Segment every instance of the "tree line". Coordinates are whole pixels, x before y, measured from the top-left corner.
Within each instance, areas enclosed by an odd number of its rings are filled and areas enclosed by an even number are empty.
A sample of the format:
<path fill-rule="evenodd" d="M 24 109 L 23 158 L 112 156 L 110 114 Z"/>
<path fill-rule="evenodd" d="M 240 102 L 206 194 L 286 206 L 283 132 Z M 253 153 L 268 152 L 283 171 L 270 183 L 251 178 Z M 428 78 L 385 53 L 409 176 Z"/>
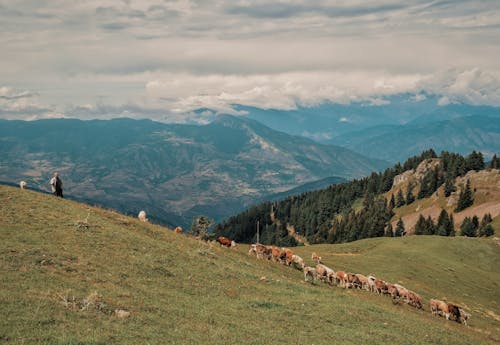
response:
<path fill-rule="evenodd" d="M 500 160 L 495 155 L 487 167 L 481 153 L 474 151 L 465 157 L 459 154 L 442 151 L 439 157 L 430 149 L 408 159 L 402 164 L 398 163 L 382 172 L 374 173 L 364 178 L 330 186 L 324 189 L 312 191 L 289 197 L 277 202 L 265 202 L 254 206 L 216 225 L 214 230 L 217 235 L 225 236 L 240 242 L 256 242 L 257 230 L 257 222 L 259 226 L 260 243 L 287 246 L 297 245 L 297 241 L 289 235 L 286 225 L 293 224 L 296 233 L 305 237 L 309 243 L 342 243 L 372 237 L 401 235 L 405 233 L 404 224 L 398 222 L 399 228 L 393 229 L 389 222 L 394 215 L 393 209 L 432 195 L 440 186 L 444 185 L 445 195 L 449 197 L 455 190 L 454 182 L 456 177 L 463 176 L 470 170 L 479 170 L 500 166 Z M 392 189 L 394 177 L 408 170 L 416 169 L 421 162 L 431 158 L 440 158 L 442 162 L 434 168 L 428 170 L 418 185 L 410 185 L 405 193 L 401 190 L 387 201 L 382 194 Z M 456 211 L 469 207 L 473 201 L 473 193 L 468 182 L 465 189 L 461 191 Z M 443 219 L 433 226 L 432 234 L 451 235 L 450 218 L 446 221 L 443 214 Z"/>

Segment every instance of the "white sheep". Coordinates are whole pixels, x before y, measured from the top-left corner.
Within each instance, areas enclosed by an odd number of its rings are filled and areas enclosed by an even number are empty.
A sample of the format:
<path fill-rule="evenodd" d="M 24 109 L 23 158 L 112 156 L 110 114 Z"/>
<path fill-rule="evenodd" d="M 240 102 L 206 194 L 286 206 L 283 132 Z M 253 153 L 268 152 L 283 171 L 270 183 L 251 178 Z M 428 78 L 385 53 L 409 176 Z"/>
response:
<path fill-rule="evenodd" d="M 27 183 L 24 181 L 20 181 L 19 185 L 22 190 L 27 189 Z"/>
<path fill-rule="evenodd" d="M 146 217 L 146 212 L 142 210 L 141 210 L 138 215 L 138 219 L 143 222 L 148 222 L 148 219 Z"/>

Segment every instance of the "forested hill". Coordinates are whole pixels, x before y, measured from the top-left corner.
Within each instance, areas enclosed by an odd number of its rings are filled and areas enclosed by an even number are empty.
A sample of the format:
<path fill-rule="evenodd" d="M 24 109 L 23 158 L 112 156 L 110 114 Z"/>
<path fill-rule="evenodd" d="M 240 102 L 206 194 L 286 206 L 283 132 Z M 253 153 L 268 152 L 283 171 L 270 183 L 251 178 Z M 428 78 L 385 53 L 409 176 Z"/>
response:
<path fill-rule="evenodd" d="M 454 211 L 458 212 L 470 206 L 467 201 L 460 205 L 462 196 L 466 191 L 466 187 L 460 183 L 470 170 L 496 169 L 500 168 L 500 160 L 495 155 L 489 165 L 485 164 L 482 154 L 474 151 L 467 156 L 443 151 L 439 157 L 432 149 L 409 159 L 402 164 L 397 164 L 380 173 L 373 173 L 367 177 L 290 197 L 277 202 L 265 202 L 257 205 L 216 225 L 215 231 L 216 235 L 223 235 L 240 242 L 256 242 L 257 221 L 260 225 L 260 243 L 287 246 L 296 245 L 300 242 L 317 243 L 342 243 L 372 237 L 400 235 L 404 233 L 404 229 L 393 230 L 392 224 L 399 208 L 411 204 L 417 200 L 428 198 L 440 192 L 454 201 Z M 400 178 L 412 174 L 418 177 L 407 184 L 404 200 L 396 200 L 397 196 L 393 187 Z M 437 227 L 443 224 L 430 224 L 429 234 L 438 233 Z M 451 211 L 447 219 L 453 221 L 453 216 Z M 447 235 L 456 233 L 448 230 Z M 486 221 L 491 222 L 491 216 Z"/>

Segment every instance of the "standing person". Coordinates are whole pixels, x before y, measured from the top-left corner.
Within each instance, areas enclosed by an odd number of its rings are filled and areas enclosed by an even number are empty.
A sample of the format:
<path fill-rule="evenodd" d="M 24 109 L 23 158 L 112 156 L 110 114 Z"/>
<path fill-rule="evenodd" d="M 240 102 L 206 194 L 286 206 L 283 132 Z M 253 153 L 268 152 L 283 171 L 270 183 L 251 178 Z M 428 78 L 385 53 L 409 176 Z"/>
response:
<path fill-rule="evenodd" d="M 55 172 L 53 177 L 50 182 L 52 189 L 53 194 L 56 196 L 63 198 L 62 186 L 63 184 L 61 179 L 58 174 L 58 172 Z"/>

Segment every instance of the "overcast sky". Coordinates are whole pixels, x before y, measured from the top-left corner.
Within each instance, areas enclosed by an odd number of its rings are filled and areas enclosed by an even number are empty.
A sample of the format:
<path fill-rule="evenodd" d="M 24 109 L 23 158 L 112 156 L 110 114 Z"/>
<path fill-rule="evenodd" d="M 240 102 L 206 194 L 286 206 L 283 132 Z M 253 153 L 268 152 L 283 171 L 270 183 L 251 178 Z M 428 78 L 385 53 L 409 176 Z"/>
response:
<path fill-rule="evenodd" d="M 206 108 L 228 113 L 234 112 L 232 105 L 238 104 L 277 109 L 293 109 L 299 106 L 312 106 L 326 101 L 337 102 L 367 101 L 373 104 L 383 104 L 385 96 L 406 92 L 414 94 L 416 101 L 427 93 L 439 94 L 441 103 L 460 102 L 475 104 L 500 105 L 500 1 L 423 0 L 379 1 L 306 1 L 167 0 L 161 1 L 34 0 L 30 1 L 0 0 L 0 118 L 28 119 L 50 117 L 108 118 L 118 116 L 143 117 L 166 121 L 185 121 L 195 109 Z"/>

